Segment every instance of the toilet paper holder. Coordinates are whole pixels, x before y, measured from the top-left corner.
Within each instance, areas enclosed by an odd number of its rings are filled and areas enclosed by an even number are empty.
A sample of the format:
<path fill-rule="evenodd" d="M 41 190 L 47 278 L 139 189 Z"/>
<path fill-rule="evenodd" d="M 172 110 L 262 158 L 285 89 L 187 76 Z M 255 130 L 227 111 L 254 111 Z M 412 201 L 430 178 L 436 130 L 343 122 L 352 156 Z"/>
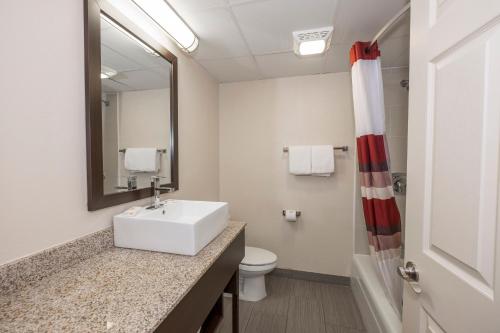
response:
<path fill-rule="evenodd" d="M 296 211 L 296 217 L 300 217 L 301 215 L 301 211 Z M 285 216 L 286 216 L 286 210 L 282 210 L 282 215 Z"/>

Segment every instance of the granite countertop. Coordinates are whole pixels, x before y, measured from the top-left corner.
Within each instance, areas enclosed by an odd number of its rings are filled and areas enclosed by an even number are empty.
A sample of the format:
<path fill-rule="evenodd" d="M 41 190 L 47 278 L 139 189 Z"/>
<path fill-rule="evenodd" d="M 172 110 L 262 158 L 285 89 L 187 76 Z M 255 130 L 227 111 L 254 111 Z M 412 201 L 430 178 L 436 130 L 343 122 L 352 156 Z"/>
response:
<path fill-rule="evenodd" d="M 6 294 L 0 295 L 0 332 L 153 332 L 243 229 L 246 224 L 239 222 L 231 222 L 225 230 L 195 256 L 187 256 L 112 247 L 69 268 L 60 271 L 37 282 Z"/>

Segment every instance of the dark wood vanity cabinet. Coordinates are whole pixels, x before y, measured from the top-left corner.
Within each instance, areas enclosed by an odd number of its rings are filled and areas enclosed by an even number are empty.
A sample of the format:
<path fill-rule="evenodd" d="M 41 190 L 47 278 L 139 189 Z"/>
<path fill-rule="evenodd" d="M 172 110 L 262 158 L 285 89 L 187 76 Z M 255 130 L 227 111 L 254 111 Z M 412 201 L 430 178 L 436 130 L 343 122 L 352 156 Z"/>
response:
<path fill-rule="evenodd" d="M 195 285 L 182 299 L 179 303 L 158 327 L 155 332 L 160 333 L 196 333 L 201 326 L 201 333 L 211 332 L 215 331 L 223 316 L 223 312 L 224 292 L 232 294 L 232 328 L 233 333 L 239 332 L 239 265 L 244 256 L 245 240 L 244 229 L 230 244 L 221 255 Z"/>

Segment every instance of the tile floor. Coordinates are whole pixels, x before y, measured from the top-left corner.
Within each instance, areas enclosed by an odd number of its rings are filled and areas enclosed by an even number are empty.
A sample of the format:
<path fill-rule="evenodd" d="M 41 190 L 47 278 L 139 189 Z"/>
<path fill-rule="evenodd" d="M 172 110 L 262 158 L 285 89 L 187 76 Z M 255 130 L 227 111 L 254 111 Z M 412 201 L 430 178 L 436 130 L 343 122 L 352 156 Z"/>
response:
<path fill-rule="evenodd" d="M 268 297 L 259 302 L 248 302 L 240 301 L 240 333 L 365 333 L 364 327 L 350 287 L 339 285 L 300 280 L 277 276 L 269 275 L 266 278 Z M 224 308 L 225 316 L 216 333 L 231 333 L 231 299 L 226 297 L 224 301 Z"/>

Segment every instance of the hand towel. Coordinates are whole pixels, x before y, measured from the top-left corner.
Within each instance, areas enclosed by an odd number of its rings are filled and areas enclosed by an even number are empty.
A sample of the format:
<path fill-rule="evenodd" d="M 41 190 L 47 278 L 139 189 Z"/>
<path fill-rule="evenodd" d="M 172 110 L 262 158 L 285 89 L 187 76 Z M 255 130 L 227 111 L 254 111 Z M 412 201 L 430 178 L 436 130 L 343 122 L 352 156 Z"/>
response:
<path fill-rule="evenodd" d="M 290 146 L 288 155 L 289 159 L 289 173 L 296 175 L 311 175 L 311 146 Z"/>
<path fill-rule="evenodd" d="M 158 172 L 159 168 L 159 162 L 157 148 L 127 148 L 125 152 L 124 165 L 125 169 L 135 172 Z"/>
<path fill-rule="evenodd" d="M 333 146 L 329 145 L 321 145 L 317 146 L 311 146 L 311 172 L 313 176 L 330 176 L 334 171 L 334 153 Z"/>

